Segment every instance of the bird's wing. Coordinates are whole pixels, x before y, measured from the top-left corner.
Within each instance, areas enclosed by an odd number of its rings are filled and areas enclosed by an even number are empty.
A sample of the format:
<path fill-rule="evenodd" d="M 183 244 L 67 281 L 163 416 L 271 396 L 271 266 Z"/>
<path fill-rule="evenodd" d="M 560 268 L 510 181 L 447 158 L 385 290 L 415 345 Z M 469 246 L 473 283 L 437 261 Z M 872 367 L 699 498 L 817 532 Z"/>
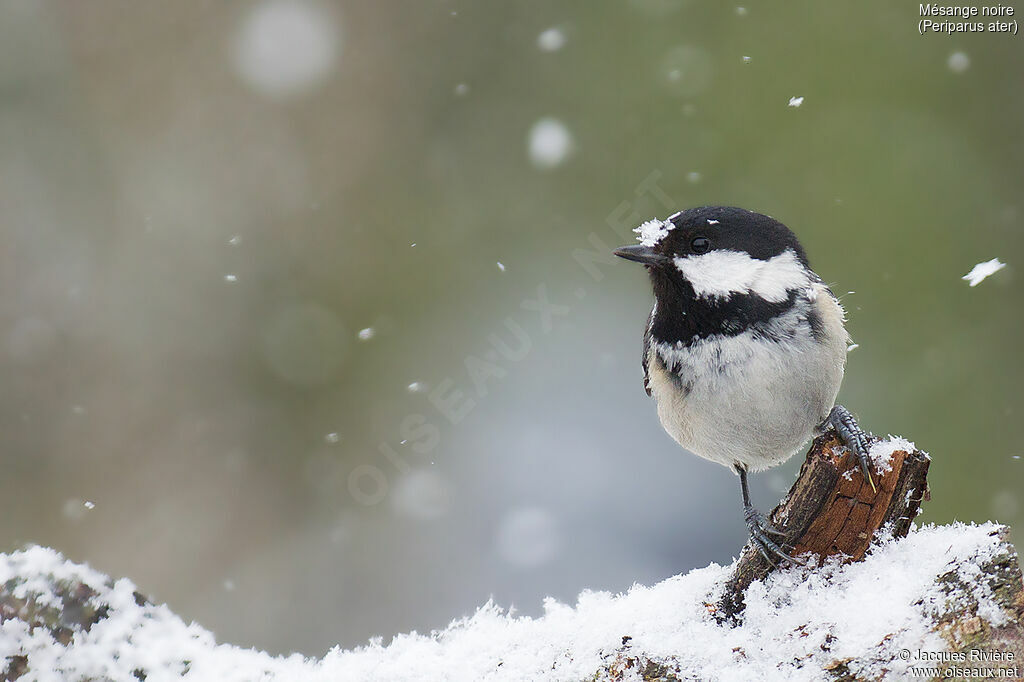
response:
<path fill-rule="evenodd" d="M 840 297 L 835 294 L 831 288 L 823 282 L 820 278 L 815 275 L 816 281 L 827 294 L 837 309 L 840 324 L 842 324 L 845 329 L 846 316 L 846 312 L 841 302 Z M 846 337 L 846 344 L 854 343 L 847 330 Z"/>
<path fill-rule="evenodd" d="M 651 396 L 652 392 L 649 384 L 650 380 L 649 369 L 649 356 L 651 348 L 653 319 L 655 310 L 651 310 L 645 330 L 643 344 L 643 349 L 642 364 L 644 372 L 644 387 L 648 396 Z"/>

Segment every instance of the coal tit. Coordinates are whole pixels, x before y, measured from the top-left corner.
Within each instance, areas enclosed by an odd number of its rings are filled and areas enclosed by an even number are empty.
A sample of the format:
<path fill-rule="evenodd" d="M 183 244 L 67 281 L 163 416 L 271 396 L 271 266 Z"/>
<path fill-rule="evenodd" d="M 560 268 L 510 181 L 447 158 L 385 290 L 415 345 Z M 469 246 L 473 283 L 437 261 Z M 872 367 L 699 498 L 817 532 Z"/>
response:
<path fill-rule="evenodd" d="M 814 435 L 831 425 L 859 460 L 862 473 L 871 484 L 868 453 L 870 439 L 846 409 L 834 403 L 843 378 L 849 338 L 845 328 L 845 313 L 836 297 L 810 267 L 803 248 L 788 227 L 768 216 L 733 207 L 702 207 L 679 212 L 664 220 L 651 220 L 637 228 L 640 244 L 615 249 L 616 256 L 646 265 L 653 286 L 654 302 L 643 339 L 644 388 L 656 401 L 659 420 L 669 435 L 688 451 L 733 469 L 739 475 L 746 523 L 755 546 L 771 561 L 789 557 L 780 545 L 780 534 L 751 504 L 746 473 L 764 470 L 788 460 Z"/>

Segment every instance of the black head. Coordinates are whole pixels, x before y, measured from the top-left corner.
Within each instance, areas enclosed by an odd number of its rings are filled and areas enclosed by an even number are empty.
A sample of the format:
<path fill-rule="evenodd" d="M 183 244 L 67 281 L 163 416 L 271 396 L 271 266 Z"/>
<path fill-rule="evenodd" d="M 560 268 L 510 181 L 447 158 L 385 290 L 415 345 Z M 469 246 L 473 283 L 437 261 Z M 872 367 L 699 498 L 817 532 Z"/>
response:
<path fill-rule="evenodd" d="M 814 276 L 810 271 L 805 253 L 795 236 L 786 226 L 770 217 L 735 207 L 701 207 L 682 211 L 663 221 L 650 221 L 637 229 L 641 244 L 616 249 L 616 255 L 645 265 L 650 274 L 657 303 L 657 314 L 652 322 L 654 334 L 663 340 L 682 341 L 711 334 L 736 333 L 767 322 L 789 309 Z"/>
<path fill-rule="evenodd" d="M 736 207 L 716 207 L 691 208 L 675 214 L 662 223 L 663 227 L 646 223 L 646 230 L 640 234 L 641 245 L 623 247 L 615 251 L 616 255 L 654 267 L 669 266 L 674 259 L 703 254 L 713 250 L 727 250 L 744 253 L 755 259 L 766 261 L 791 249 L 803 266 L 808 267 L 805 253 L 794 234 L 784 225 L 771 217 Z"/>

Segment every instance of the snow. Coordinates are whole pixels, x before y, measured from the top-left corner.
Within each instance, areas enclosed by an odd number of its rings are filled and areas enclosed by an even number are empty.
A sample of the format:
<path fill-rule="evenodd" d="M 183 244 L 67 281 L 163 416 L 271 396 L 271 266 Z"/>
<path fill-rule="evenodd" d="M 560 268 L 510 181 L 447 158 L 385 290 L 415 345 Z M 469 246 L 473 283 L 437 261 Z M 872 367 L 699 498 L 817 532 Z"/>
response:
<path fill-rule="evenodd" d="M 572 136 L 564 123 L 555 118 L 547 117 L 538 120 L 531 128 L 528 135 L 528 155 L 534 166 L 541 169 L 550 169 L 562 164 L 568 157 L 572 150 L 573 144 Z"/>
<path fill-rule="evenodd" d="M 330 15 L 317 5 L 301 0 L 267 0 L 253 5 L 243 19 L 233 47 L 233 57 L 236 69 L 247 85 L 260 94 L 272 98 L 292 97 L 308 90 L 327 79 L 334 67 L 339 46 L 339 33 Z"/>
<path fill-rule="evenodd" d="M 804 100 L 803 96 L 798 97 L 794 96 L 789 99 L 788 106 L 791 107 L 797 108 L 801 106 Z"/>
<path fill-rule="evenodd" d="M 958 74 L 964 72 L 970 67 L 970 59 L 968 55 L 960 50 L 950 55 L 947 61 L 947 65 L 951 72 Z"/>
<path fill-rule="evenodd" d="M 566 45 L 566 36 L 559 28 L 550 28 L 540 33 L 537 39 L 537 45 L 540 50 L 547 52 L 552 52 L 557 51 Z"/>
<path fill-rule="evenodd" d="M 909 453 L 913 453 L 917 449 L 914 443 L 906 439 L 890 435 L 887 439 L 874 442 L 871 447 L 868 454 L 873 461 L 875 470 L 884 475 L 892 469 L 891 462 L 892 455 L 898 451 Z"/>
<path fill-rule="evenodd" d="M 638 241 L 644 246 L 651 247 L 655 246 L 676 226 L 669 221 L 664 221 L 657 219 L 652 219 L 643 223 L 632 231 L 638 235 Z"/>
<path fill-rule="evenodd" d="M 66 647 L 55 642 L 45 628 L 32 628 L 14 617 L 0 624 L 0 658 L 27 654 L 33 680 L 103 679 L 133 681 L 136 669 L 154 680 L 176 679 L 187 670 L 189 681 L 250 681 L 400 680 L 407 682 L 443 680 L 574 681 L 589 678 L 628 641 L 630 650 L 680 666 L 679 679 L 800 681 L 825 679 L 822 668 L 851 657 L 851 677 L 903 679 L 911 662 L 900 662 L 898 650 L 948 651 L 945 642 L 931 630 L 932 618 L 946 609 L 949 596 L 935 580 L 950 571 L 970 586 L 979 604 L 978 614 L 995 626 L 1006 621 L 985 580 L 976 580 L 980 565 L 1002 552 L 994 524 L 956 524 L 915 529 L 902 541 L 882 540 L 863 562 L 788 567 L 749 587 L 742 626 L 719 626 L 711 612 L 731 567 L 713 564 L 649 587 L 635 585 L 624 594 L 584 591 L 573 607 L 548 598 L 540 618 L 521 617 L 490 602 L 439 631 L 398 635 L 385 645 L 382 637 L 354 650 L 331 649 L 322 659 L 272 656 L 260 651 L 215 643 L 214 635 L 197 624 L 187 624 L 165 606 L 136 602 L 136 588 L 128 579 L 113 581 L 84 565 L 73 564 L 51 549 L 36 547 L 0 556 L 0 584 L 19 576 L 15 596 L 41 606 L 60 607 L 53 584 L 79 580 L 96 592 L 94 603 L 109 605 L 109 615 L 86 631 L 77 629 Z"/>
<path fill-rule="evenodd" d="M 990 260 L 976 264 L 968 274 L 964 275 L 961 279 L 968 281 L 970 286 L 974 287 L 991 275 L 1004 268 L 1006 264 L 1001 262 L 997 257 Z"/>

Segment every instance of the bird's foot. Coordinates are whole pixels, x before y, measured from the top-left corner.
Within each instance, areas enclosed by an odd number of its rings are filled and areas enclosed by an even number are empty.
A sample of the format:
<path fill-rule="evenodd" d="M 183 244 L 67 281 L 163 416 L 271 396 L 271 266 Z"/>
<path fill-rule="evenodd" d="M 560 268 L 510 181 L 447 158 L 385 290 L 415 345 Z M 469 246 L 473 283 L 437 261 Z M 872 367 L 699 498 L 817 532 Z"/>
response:
<path fill-rule="evenodd" d="M 870 473 L 870 466 L 871 460 L 869 455 L 870 445 L 870 434 L 861 428 L 851 413 L 844 407 L 836 404 L 832 409 L 826 421 L 833 426 L 842 440 L 858 459 L 862 473 L 874 492 L 877 490 Z"/>
<path fill-rule="evenodd" d="M 765 559 L 774 566 L 783 561 L 792 562 L 803 565 L 803 561 L 789 555 L 784 548 L 772 536 L 782 540 L 789 535 L 770 524 L 760 512 L 752 506 L 746 506 L 744 516 L 751 540 L 756 548 Z"/>

